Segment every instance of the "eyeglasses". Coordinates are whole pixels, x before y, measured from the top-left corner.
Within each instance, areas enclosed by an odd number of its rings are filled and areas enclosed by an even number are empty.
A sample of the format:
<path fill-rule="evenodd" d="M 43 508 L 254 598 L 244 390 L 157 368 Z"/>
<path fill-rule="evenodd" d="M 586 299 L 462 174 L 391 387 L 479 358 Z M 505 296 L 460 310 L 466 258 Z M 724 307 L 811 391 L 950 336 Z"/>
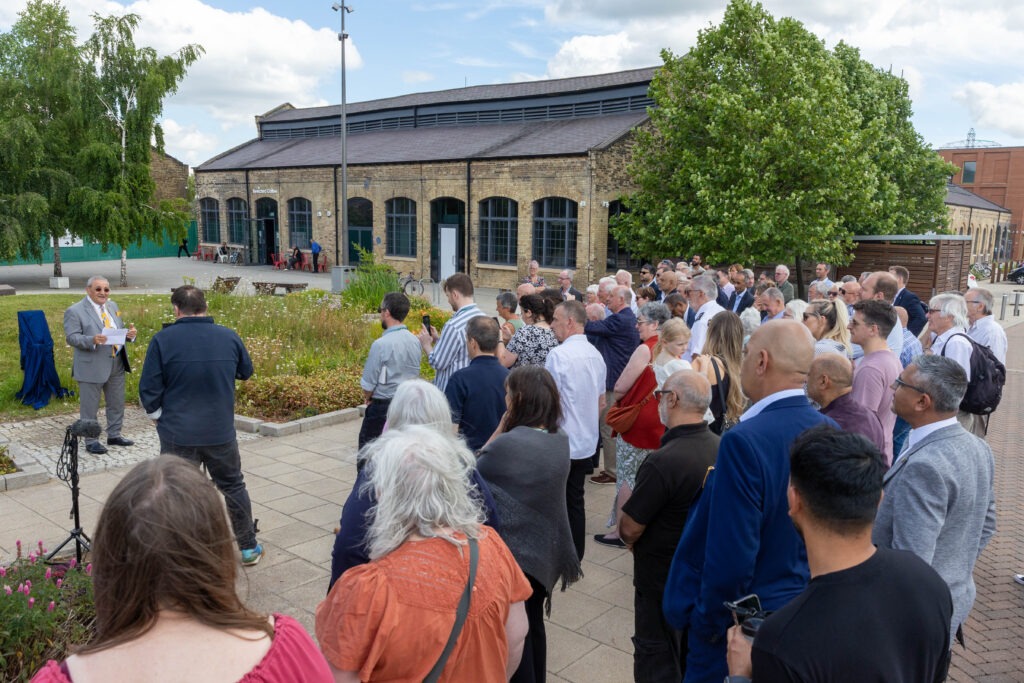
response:
<path fill-rule="evenodd" d="M 838 291 L 838 294 L 843 295 L 845 296 L 847 293 L 845 289 L 840 288 Z"/>
<path fill-rule="evenodd" d="M 830 298 L 834 298 L 838 296 L 840 292 L 834 292 L 831 291 L 827 293 Z"/>
<path fill-rule="evenodd" d="M 108 288 L 93 287 L 93 291 L 100 292 L 109 293 L 111 290 Z"/>
<path fill-rule="evenodd" d="M 923 394 L 927 394 L 927 392 L 923 389 L 905 382 L 901 379 L 898 376 L 889 387 L 894 391 L 898 390 L 899 387 L 905 387 L 916 391 Z"/>
<path fill-rule="evenodd" d="M 941 309 L 937 308 L 928 308 L 926 309 L 927 313 L 942 313 Z"/>
<path fill-rule="evenodd" d="M 676 397 L 678 401 L 678 397 L 673 390 L 657 390 L 653 392 L 653 393 L 658 400 L 660 401 L 663 396 L 668 395 L 672 395 Z"/>

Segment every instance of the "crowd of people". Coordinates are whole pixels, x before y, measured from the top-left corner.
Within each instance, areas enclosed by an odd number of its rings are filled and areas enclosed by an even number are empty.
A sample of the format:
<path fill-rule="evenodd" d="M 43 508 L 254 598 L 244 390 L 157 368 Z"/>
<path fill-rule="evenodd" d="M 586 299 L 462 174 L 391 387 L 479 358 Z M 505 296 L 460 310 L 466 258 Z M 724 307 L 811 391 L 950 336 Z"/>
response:
<path fill-rule="evenodd" d="M 401 293 L 386 294 L 379 308 L 383 333 L 369 351 L 361 382 L 367 408 L 359 436 L 357 474 L 335 538 L 328 594 L 316 611 L 316 637 L 323 659 L 306 639 L 287 635 L 286 680 L 546 680 L 545 616 L 557 591 L 579 580 L 588 543 L 584 502 L 588 482 L 617 488 L 605 529 L 588 542 L 631 551 L 634 567 L 634 677 L 636 681 L 943 680 L 975 596 L 972 567 L 996 529 L 992 453 L 984 440 L 992 408 L 967 389 L 973 375 L 1006 362 L 1006 336 L 992 317 L 993 297 L 986 289 L 939 293 L 926 304 L 906 288 L 910 273 L 901 266 L 832 281 L 828 264 L 817 264 L 806 300 L 798 299 L 786 264 L 758 276 L 738 263 L 715 269 L 697 257 L 641 266 L 637 283 L 626 270 L 576 290 L 576 273 L 564 269 L 548 287 L 535 262 L 516 290 L 498 294 L 493 318 L 479 308 L 470 276 L 455 273 L 442 286 L 455 315 L 439 330 L 425 324 L 416 336 L 405 325 L 411 302 Z M 153 536 L 152 545 L 170 554 L 203 542 L 211 563 L 226 562 L 232 535 L 249 566 L 261 557 L 232 434 L 183 435 L 175 406 L 195 380 L 177 354 L 176 334 L 213 334 L 211 348 L 236 350 L 223 368 L 225 384 L 252 374 L 244 346 L 222 328 L 201 326 L 206 306 L 198 289 L 180 288 L 173 299 L 179 320 L 148 353 L 139 392 L 169 454 L 129 475 L 112 495 L 97 531 L 97 612 L 114 621 L 81 653 L 38 674 L 44 681 L 101 675 L 131 655 L 171 648 L 167 638 L 206 637 L 210 649 L 226 634 L 241 634 L 230 664 L 237 675 L 271 659 L 283 634 L 295 631 L 287 617 L 253 613 L 234 597 L 234 569 L 214 571 L 216 600 L 181 594 L 171 577 L 133 624 L 112 616 L 103 584 L 130 582 L 114 560 L 110 537 L 175 509 L 215 517 L 196 469 L 174 463 L 203 463 L 227 499 L 227 514 L 201 538 Z M 105 371 L 88 395 L 83 393 L 82 418 L 94 418 L 100 392 L 123 385 L 124 349 L 104 344 L 110 286 L 90 280 L 86 299 L 64 319 L 69 343 Z M 435 372 L 432 383 L 419 378 L 422 353 Z M 115 411 L 107 444 L 124 441 Z M 203 398 L 223 412 L 227 396 Z M 206 648 L 189 665 L 203 667 Z"/>

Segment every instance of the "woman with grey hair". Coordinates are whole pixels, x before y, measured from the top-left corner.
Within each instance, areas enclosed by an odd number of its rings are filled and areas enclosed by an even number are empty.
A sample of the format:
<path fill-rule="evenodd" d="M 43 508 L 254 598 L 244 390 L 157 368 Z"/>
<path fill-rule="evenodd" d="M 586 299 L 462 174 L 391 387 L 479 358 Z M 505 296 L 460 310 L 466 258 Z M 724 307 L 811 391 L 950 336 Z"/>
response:
<path fill-rule="evenodd" d="M 316 638 L 338 681 L 383 680 L 433 680 L 484 681 L 507 680 L 518 666 L 527 629 L 524 601 L 532 594 L 531 586 L 498 533 L 482 524 L 484 513 L 468 482 L 474 458 L 464 444 L 427 427 L 411 426 L 390 431 L 367 446 L 369 480 L 360 486 L 379 498 L 367 534 L 370 562 L 348 571 L 316 609 Z"/>
<path fill-rule="evenodd" d="M 661 303 L 651 302 L 642 307 L 637 317 L 637 327 L 641 342 L 630 358 L 615 384 L 613 391 L 616 407 L 623 408 L 640 405 L 639 411 L 631 425 L 616 434 L 617 463 L 616 494 L 608 524 L 612 531 L 594 536 L 595 541 L 608 546 L 624 548 L 626 544 L 618 537 L 617 524 L 622 506 L 631 494 L 638 469 L 650 452 L 660 447 L 660 439 L 665 430 L 658 414 L 658 402 L 652 393 L 657 387 L 657 379 L 652 362 L 655 358 L 654 347 L 658 344 L 660 327 L 672 317 L 668 307 Z"/>
<path fill-rule="evenodd" d="M 377 501 L 374 491 L 365 486 L 368 479 L 365 465 L 372 456 L 371 441 L 357 455 L 360 464 L 356 480 L 344 505 L 332 552 L 330 590 L 341 575 L 351 568 L 368 562 L 370 557 L 367 551 L 367 529 Z M 451 421 L 451 413 L 446 397 L 436 386 L 421 379 L 413 379 L 400 383 L 388 410 L 385 432 L 402 430 L 415 426 L 427 427 L 458 444 L 462 444 Z M 486 523 L 498 530 L 498 516 L 497 507 L 486 483 L 475 468 L 470 468 L 469 475 L 474 491 L 486 511 Z"/>

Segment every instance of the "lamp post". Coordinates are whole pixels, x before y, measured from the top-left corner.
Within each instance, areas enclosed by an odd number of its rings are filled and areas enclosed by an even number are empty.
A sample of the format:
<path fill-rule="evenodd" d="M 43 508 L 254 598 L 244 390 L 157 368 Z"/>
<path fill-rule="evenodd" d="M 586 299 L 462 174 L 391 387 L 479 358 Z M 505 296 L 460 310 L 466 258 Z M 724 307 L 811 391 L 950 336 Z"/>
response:
<path fill-rule="evenodd" d="M 332 4 L 332 9 L 340 14 L 340 30 L 338 37 L 341 48 L 341 105 L 340 110 L 341 128 L 340 132 L 341 146 L 341 235 L 344 239 L 344 249 L 340 240 L 337 227 L 335 236 L 336 252 L 335 264 L 349 265 L 348 250 L 348 210 L 347 187 L 347 131 L 346 108 L 346 52 L 345 47 L 348 36 L 345 30 L 345 14 L 350 13 L 354 10 L 343 2 Z"/>

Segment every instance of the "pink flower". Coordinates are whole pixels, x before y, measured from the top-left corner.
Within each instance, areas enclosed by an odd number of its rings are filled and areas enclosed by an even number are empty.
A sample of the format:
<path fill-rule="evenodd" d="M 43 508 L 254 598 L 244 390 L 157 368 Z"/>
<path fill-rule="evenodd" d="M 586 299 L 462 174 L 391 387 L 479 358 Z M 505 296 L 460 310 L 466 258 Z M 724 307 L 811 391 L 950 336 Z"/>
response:
<path fill-rule="evenodd" d="M 75 568 L 77 564 L 77 560 L 76 558 L 72 558 L 69 564 L 69 568 L 71 569 Z"/>
<path fill-rule="evenodd" d="M 28 606 L 31 610 L 32 606 L 33 608 L 35 603 L 35 598 L 31 598 L 31 596 L 28 601 Z"/>
<path fill-rule="evenodd" d="M 7 573 L 7 571 L 5 567 L 0 566 L 0 577 L 6 577 Z"/>
<path fill-rule="evenodd" d="M 47 608 L 47 611 L 50 612 L 54 611 L 55 607 L 55 603 L 54 601 L 50 601 Z"/>
<path fill-rule="evenodd" d="M 45 554 L 45 549 L 44 551 L 42 540 L 38 541 L 38 549 L 40 554 Z"/>
<path fill-rule="evenodd" d="M 61 578 L 58 578 L 56 582 L 56 586 L 59 590 L 62 587 L 63 581 Z"/>
<path fill-rule="evenodd" d="M 51 579 L 52 577 L 52 569 L 48 567 L 46 570 L 45 574 L 45 578 L 47 579 Z"/>
<path fill-rule="evenodd" d="M 9 596 L 13 594 L 12 588 L 8 585 L 5 584 L 4 588 L 5 594 Z"/>
<path fill-rule="evenodd" d="M 92 568 L 92 564 L 88 563 L 86 567 L 85 571 L 87 575 L 91 575 Z"/>
<path fill-rule="evenodd" d="M 26 593 L 26 591 L 24 583 L 20 583 L 17 590 L 20 593 Z"/>
<path fill-rule="evenodd" d="M 26 589 L 26 595 L 31 590 L 32 584 L 31 580 L 26 579 L 25 583 Z"/>

